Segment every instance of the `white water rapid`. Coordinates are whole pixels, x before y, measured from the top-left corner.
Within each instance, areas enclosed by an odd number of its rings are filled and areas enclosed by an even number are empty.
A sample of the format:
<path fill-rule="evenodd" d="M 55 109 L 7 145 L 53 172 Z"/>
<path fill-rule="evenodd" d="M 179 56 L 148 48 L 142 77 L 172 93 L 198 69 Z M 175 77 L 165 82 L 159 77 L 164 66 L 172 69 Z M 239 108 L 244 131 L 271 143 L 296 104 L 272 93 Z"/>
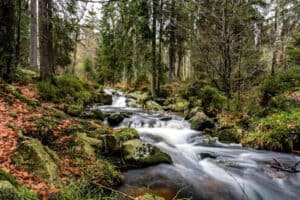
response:
<path fill-rule="evenodd" d="M 152 189 L 161 188 L 168 188 L 174 191 L 180 191 L 179 197 L 190 197 L 196 200 L 209 199 L 222 200 L 239 200 L 243 199 L 256 200 L 293 200 L 300 199 L 300 173 L 287 173 L 271 168 L 271 164 L 274 157 L 282 162 L 293 165 L 300 160 L 298 156 L 291 154 L 278 153 L 265 151 L 260 151 L 248 148 L 244 148 L 237 144 L 225 144 L 218 142 L 217 138 L 212 139 L 205 136 L 200 132 L 190 129 L 190 124 L 181 117 L 172 114 L 158 113 L 150 114 L 134 108 L 130 108 L 126 107 L 126 97 L 122 93 L 111 91 L 114 97 L 113 105 L 100 107 L 103 111 L 118 112 L 131 110 L 133 113 L 130 118 L 126 118 L 118 127 L 131 127 L 137 129 L 142 139 L 156 146 L 170 155 L 173 161 L 173 165 L 162 164 L 141 169 L 130 170 L 125 173 L 126 184 L 119 190 L 127 191 L 129 187 L 147 187 Z"/>

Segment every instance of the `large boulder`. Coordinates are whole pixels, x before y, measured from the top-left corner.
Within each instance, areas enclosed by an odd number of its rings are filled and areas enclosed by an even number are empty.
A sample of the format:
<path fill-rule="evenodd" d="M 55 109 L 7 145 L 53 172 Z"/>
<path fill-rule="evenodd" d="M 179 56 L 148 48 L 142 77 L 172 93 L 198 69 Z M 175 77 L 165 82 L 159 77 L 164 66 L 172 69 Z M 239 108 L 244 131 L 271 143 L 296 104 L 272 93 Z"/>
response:
<path fill-rule="evenodd" d="M 21 200 L 21 199 L 16 188 L 8 181 L 2 180 L 0 180 L 0 199 L 7 200 Z"/>
<path fill-rule="evenodd" d="M 225 127 L 223 128 L 217 132 L 217 136 L 218 136 L 220 142 L 228 142 L 239 143 L 241 139 L 243 134 L 242 133 L 242 129 L 241 129 L 234 127 Z"/>
<path fill-rule="evenodd" d="M 167 154 L 161 151 L 161 150 L 154 146 L 150 144 L 140 141 L 142 140 L 136 139 L 132 139 L 134 140 L 129 140 L 123 143 L 122 148 L 124 159 L 129 165 L 141 167 L 139 166 L 148 166 L 157 164 L 162 163 L 172 163 L 171 157 Z"/>
<path fill-rule="evenodd" d="M 107 120 L 109 125 L 111 126 L 115 126 L 119 125 L 124 119 L 126 117 L 122 114 L 114 114 L 110 116 L 107 118 Z"/>
<path fill-rule="evenodd" d="M 212 119 L 211 119 L 203 112 L 197 112 L 189 121 L 191 124 L 191 128 L 196 130 L 201 131 L 205 130 L 207 128 L 212 128 L 214 127 L 214 123 Z"/>
<path fill-rule="evenodd" d="M 112 95 L 104 93 L 100 92 L 102 93 L 94 93 L 92 98 L 94 103 L 98 103 L 104 105 L 111 105 L 113 101 Z"/>
<path fill-rule="evenodd" d="M 57 184 L 60 182 L 59 167 L 59 161 L 57 156 L 54 152 L 42 145 L 40 141 L 35 139 L 30 139 L 32 140 L 27 140 L 20 143 L 17 147 L 11 158 L 16 165 L 23 168 L 30 173 L 38 177 L 47 181 L 52 184 Z"/>

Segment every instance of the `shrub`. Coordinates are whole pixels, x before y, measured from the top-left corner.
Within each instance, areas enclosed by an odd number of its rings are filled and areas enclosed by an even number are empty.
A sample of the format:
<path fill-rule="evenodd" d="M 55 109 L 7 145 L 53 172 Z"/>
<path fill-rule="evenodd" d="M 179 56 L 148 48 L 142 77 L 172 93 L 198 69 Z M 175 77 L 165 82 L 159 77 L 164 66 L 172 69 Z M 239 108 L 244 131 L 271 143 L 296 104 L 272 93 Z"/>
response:
<path fill-rule="evenodd" d="M 262 96 L 261 105 L 266 106 L 270 103 L 270 100 L 275 96 L 280 94 L 289 89 L 290 90 L 296 87 L 300 86 L 300 70 L 292 70 L 288 72 L 280 73 L 276 74 L 276 76 L 265 79 L 265 80 L 261 86 Z"/>
<path fill-rule="evenodd" d="M 215 88 L 207 85 L 208 86 L 204 86 L 201 91 L 202 104 L 203 110 L 206 114 L 210 115 L 214 115 L 221 111 L 225 105 L 226 103 L 226 97 L 224 96 Z"/>
<path fill-rule="evenodd" d="M 290 113 L 286 112 L 280 112 L 261 119 L 257 121 L 252 124 L 254 130 L 244 138 L 243 143 L 251 146 L 269 150 L 282 151 L 292 151 L 299 148 L 300 132 L 300 112 L 294 112 Z"/>
<path fill-rule="evenodd" d="M 40 98 L 43 100 L 57 102 L 58 100 L 58 91 L 57 87 L 53 85 L 50 81 L 43 81 L 38 83 L 38 87 Z"/>

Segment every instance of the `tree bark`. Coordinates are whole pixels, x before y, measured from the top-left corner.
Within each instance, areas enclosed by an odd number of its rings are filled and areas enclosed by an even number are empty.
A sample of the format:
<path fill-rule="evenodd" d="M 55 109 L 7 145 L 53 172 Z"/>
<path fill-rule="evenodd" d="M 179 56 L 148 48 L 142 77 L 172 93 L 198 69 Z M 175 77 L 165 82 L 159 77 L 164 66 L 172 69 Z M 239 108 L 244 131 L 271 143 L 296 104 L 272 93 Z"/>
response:
<path fill-rule="evenodd" d="M 157 62 L 156 61 L 156 34 L 157 30 L 156 26 L 157 22 L 157 4 L 158 4 L 157 0 L 153 0 L 152 5 L 153 3 L 153 14 L 152 31 L 152 67 L 151 71 L 152 75 L 152 96 L 153 98 L 156 97 L 156 74 L 157 76 L 156 70 L 156 66 Z"/>
<path fill-rule="evenodd" d="M 43 80 L 52 79 L 54 74 L 54 67 L 53 52 L 54 54 L 53 47 L 53 38 L 52 33 L 53 35 L 52 16 L 52 0 L 39 0 L 39 29 L 40 59 L 40 76 L 41 80 Z"/>
<path fill-rule="evenodd" d="M 175 11 L 176 5 L 176 0 L 172 0 L 171 4 L 171 8 L 170 25 L 170 30 L 169 47 L 169 78 L 172 79 L 175 77 L 175 67 L 176 59 L 175 38 L 175 27 L 176 9 Z"/>
<path fill-rule="evenodd" d="M 15 33 L 16 24 L 15 7 L 15 1 L 9 0 L 1 0 L 0 3 L 0 71 L 2 79 L 6 82 L 11 83 L 13 79 L 13 77 L 15 66 L 15 46 L 16 42 Z"/>
<path fill-rule="evenodd" d="M 38 18 L 37 13 L 37 0 L 31 0 L 31 6 L 30 11 L 31 15 L 30 22 L 30 59 L 30 66 L 33 67 L 37 68 L 38 66 L 38 42 L 37 31 L 38 33 L 37 22 Z"/>

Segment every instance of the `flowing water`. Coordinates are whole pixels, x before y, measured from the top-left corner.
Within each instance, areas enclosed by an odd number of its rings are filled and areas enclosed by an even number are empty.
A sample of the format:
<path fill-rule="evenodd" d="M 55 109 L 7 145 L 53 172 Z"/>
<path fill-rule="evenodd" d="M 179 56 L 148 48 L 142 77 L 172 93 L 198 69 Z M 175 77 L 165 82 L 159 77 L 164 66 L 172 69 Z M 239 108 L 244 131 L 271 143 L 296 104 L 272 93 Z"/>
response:
<path fill-rule="evenodd" d="M 133 114 L 130 118 L 126 118 L 120 125 L 120 127 L 130 127 L 134 128 L 139 132 L 141 139 L 154 145 L 170 155 L 173 161 L 173 165 L 162 164 L 145 168 L 130 170 L 125 173 L 125 185 L 119 189 L 126 192 L 134 191 L 137 192 L 139 188 L 146 187 L 168 199 L 172 199 L 176 195 L 179 197 L 189 197 L 196 200 L 209 199 L 219 199 L 230 200 L 239 199 L 290 200 L 300 199 L 300 173 L 289 173 L 275 170 L 271 166 L 274 157 L 284 163 L 293 165 L 300 159 L 297 155 L 290 154 L 278 153 L 266 151 L 260 151 L 248 148 L 244 148 L 237 144 L 225 144 L 218 142 L 217 138 L 210 139 L 201 133 L 190 129 L 190 124 L 181 117 L 173 114 L 159 112 L 153 113 L 149 113 L 136 108 L 130 108 L 126 106 L 126 97 L 121 93 L 110 89 L 105 92 L 113 94 L 113 105 L 99 107 L 105 112 L 132 112 Z"/>

